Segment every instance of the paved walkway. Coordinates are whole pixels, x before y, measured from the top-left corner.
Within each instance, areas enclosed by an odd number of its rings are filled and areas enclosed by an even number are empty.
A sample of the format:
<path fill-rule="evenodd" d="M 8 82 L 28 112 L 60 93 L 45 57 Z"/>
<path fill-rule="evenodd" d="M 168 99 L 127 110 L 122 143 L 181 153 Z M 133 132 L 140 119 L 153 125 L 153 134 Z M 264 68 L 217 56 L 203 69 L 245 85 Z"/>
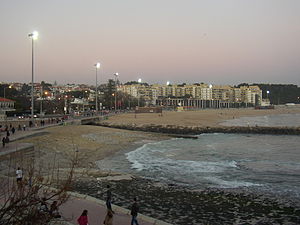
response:
<path fill-rule="evenodd" d="M 77 219 L 81 214 L 84 209 L 88 210 L 88 213 L 89 225 L 98 225 L 103 224 L 104 219 L 106 214 L 106 207 L 96 202 L 90 200 L 86 200 L 72 197 L 72 198 L 59 208 L 59 210 L 64 218 L 65 218 L 72 224 L 78 224 Z M 129 225 L 131 222 L 131 216 L 123 212 L 120 212 L 115 206 L 112 207 L 115 212 L 113 219 L 113 224 L 118 225 L 124 225 L 128 224 Z M 151 222 L 147 222 L 138 216 L 138 221 L 140 225 L 154 225 L 154 220 L 151 224 Z M 158 224 L 160 223 L 155 223 Z"/>

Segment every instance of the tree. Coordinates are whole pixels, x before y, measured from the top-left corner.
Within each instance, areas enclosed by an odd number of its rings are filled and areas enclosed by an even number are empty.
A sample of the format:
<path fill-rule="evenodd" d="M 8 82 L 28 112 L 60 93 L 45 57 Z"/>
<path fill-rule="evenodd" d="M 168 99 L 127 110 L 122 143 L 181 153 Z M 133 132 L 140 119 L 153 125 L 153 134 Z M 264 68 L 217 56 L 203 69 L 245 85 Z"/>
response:
<path fill-rule="evenodd" d="M 77 164 L 77 155 L 75 155 L 74 160 L 71 160 L 69 173 L 67 173 L 67 177 L 63 180 L 60 179 L 59 168 L 54 165 L 49 166 L 48 170 L 43 170 L 41 166 L 35 168 L 33 159 L 29 160 L 27 166 L 26 175 L 22 181 L 18 183 L 12 178 L 1 176 L 0 195 L 0 225 L 12 224 L 17 225 L 40 225 L 49 224 L 55 215 L 46 211 L 41 208 L 43 202 L 57 201 L 57 206 L 59 206 L 68 200 L 69 195 L 66 192 L 70 190 L 73 179 L 73 175 L 74 169 Z M 7 173 L 9 174 L 13 174 L 13 168 L 8 166 Z M 11 158 L 6 165 L 12 165 Z M 42 167 L 45 167 L 44 163 Z"/>
<path fill-rule="evenodd" d="M 104 88 L 103 107 L 104 105 L 107 108 L 113 109 L 112 108 L 114 104 L 114 97 L 116 85 L 115 86 L 115 81 L 113 79 L 109 79 L 108 82 Z"/>

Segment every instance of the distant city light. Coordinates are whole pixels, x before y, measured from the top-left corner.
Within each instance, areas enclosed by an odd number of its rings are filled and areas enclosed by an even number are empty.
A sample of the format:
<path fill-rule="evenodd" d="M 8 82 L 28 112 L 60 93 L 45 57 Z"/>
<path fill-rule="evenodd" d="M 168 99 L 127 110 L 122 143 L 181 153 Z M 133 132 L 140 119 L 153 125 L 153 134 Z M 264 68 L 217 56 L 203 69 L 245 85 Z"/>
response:
<path fill-rule="evenodd" d="M 212 88 L 212 84 L 211 85 L 210 83 L 209 88 Z"/>
<path fill-rule="evenodd" d="M 169 85 L 170 83 L 170 81 L 167 81 L 166 85 Z"/>
<path fill-rule="evenodd" d="M 141 83 L 142 81 L 142 79 L 140 77 L 138 80 L 138 83 Z"/>
<path fill-rule="evenodd" d="M 271 93 L 269 92 L 271 91 L 267 91 L 267 94 Z"/>

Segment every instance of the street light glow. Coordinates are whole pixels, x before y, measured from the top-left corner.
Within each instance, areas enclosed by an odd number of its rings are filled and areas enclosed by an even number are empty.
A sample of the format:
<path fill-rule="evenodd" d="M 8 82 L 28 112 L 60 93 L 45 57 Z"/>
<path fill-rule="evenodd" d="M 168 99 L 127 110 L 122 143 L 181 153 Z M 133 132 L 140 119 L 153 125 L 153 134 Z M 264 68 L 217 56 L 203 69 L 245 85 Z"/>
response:
<path fill-rule="evenodd" d="M 267 90 L 267 94 L 269 94 L 271 92 Z"/>
<path fill-rule="evenodd" d="M 167 81 L 166 85 L 169 85 L 170 83 L 170 81 Z"/>
<path fill-rule="evenodd" d="M 40 34 L 36 31 L 34 31 L 27 36 L 31 37 L 33 40 L 37 40 L 39 35 Z"/>
<path fill-rule="evenodd" d="M 138 83 L 141 83 L 142 81 L 142 79 L 140 77 L 138 80 Z"/>
<path fill-rule="evenodd" d="M 116 73 L 113 75 L 117 76 L 120 74 Z"/>
<path fill-rule="evenodd" d="M 100 67 L 100 63 L 99 62 L 95 64 L 95 67 L 99 69 Z"/>

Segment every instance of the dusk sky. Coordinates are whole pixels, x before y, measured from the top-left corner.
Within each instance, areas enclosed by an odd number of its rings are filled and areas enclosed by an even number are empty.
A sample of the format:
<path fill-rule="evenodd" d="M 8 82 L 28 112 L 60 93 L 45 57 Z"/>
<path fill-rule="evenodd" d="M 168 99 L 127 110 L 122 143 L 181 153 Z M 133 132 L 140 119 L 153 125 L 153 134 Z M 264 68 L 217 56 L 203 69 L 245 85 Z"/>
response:
<path fill-rule="evenodd" d="M 95 70 L 93 66 L 98 60 L 101 64 L 98 79 L 100 83 L 105 83 L 117 71 L 121 82 L 136 80 L 141 77 L 143 82 L 164 84 L 167 80 L 173 83 L 187 83 L 202 82 L 216 84 L 238 84 L 243 82 L 274 83 L 291 83 L 300 85 L 300 0 L 294 0 L 169 0 L 118 0 L 112 1 L 90 0 L 53 0 L 49 1 L 33 0 L 20 1 L 12 0 L 0 0 L 0 82 L 31 82 L 31 41 L 28 34 L 36 29 L 39 33 L 39 38 L 35 43 L 36 62 L 35 81 L 57 82 L 61 84 L 72 83 L 95 84 Z"/>

